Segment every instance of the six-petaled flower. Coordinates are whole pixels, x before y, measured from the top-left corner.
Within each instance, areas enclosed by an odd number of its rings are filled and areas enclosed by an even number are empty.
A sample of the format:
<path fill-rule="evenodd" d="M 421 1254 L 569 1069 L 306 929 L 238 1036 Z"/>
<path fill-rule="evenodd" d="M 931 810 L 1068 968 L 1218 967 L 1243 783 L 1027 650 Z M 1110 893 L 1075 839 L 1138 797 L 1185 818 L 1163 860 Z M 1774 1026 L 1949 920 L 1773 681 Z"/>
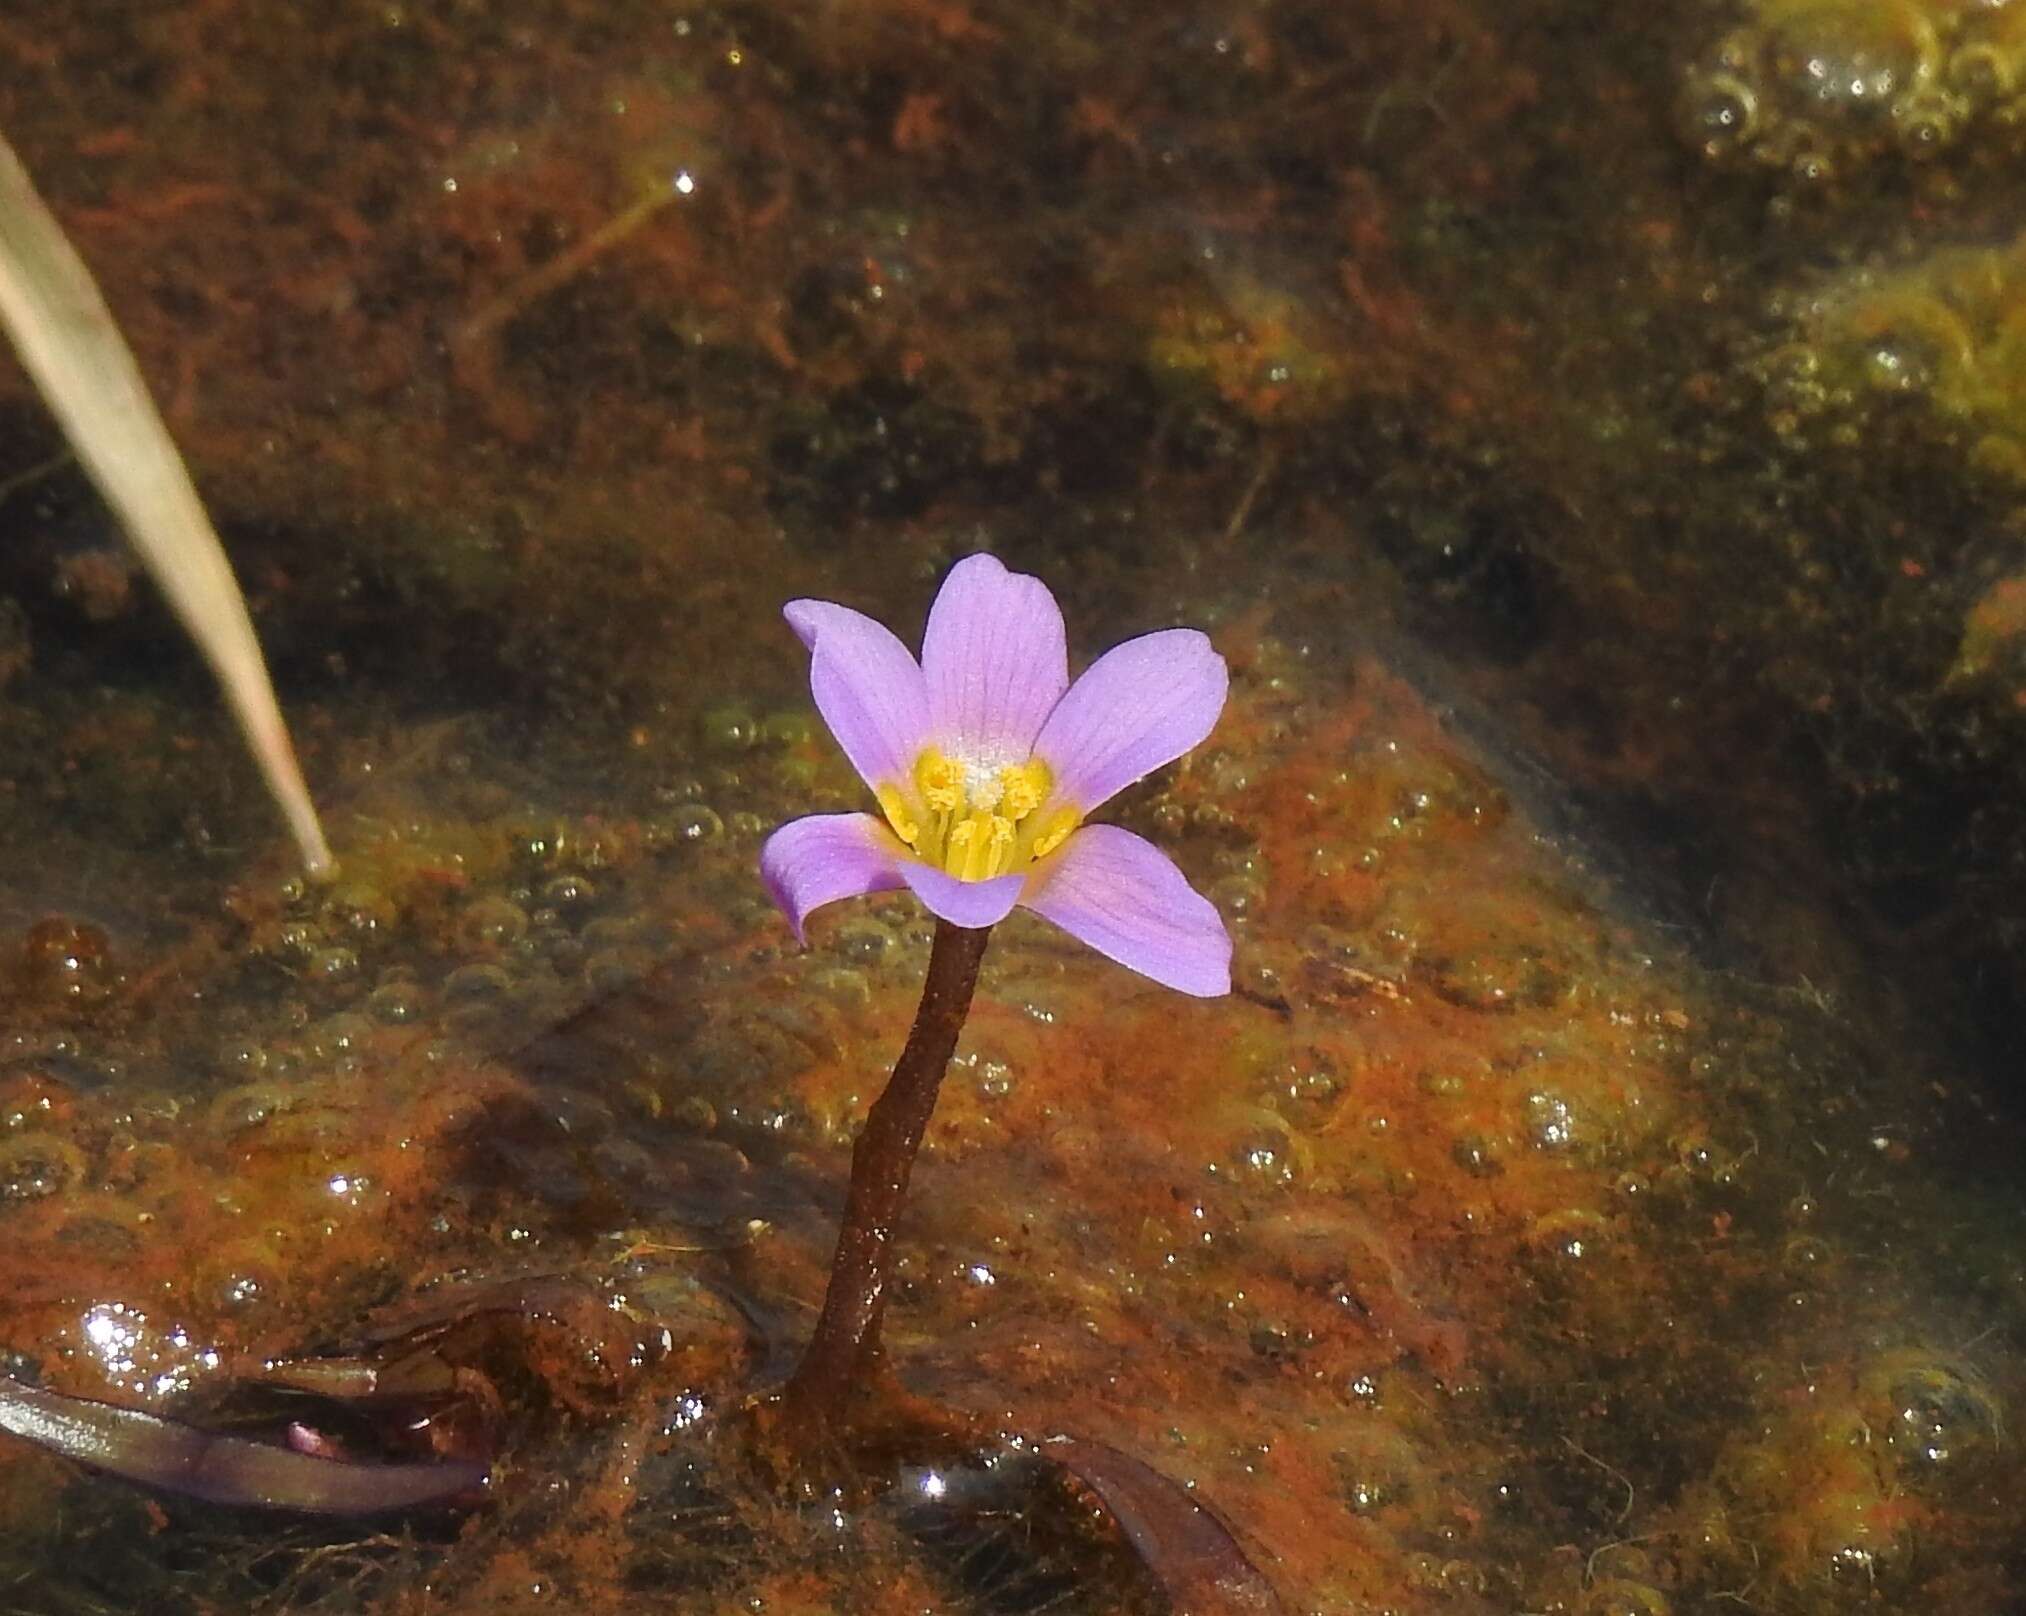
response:
<path fill-rule="evenodd" d="M 1017 904 L 1048 919 L 1106 956 L 1174 989 L 1204 997 L 1228 992 L 1231 942 L 1220 916 L 1161 851 L 1130 831 L 1084 820 L 1116 793 L 1203 741 L 1221 713 L 1229 684 L 1224 662 L 1199 630 L 1165 629 L 1117 645 L 1070 684 L 1063 617 L 1046 585 L 979 554 L 953 567 L 930 609 L 920 663 L 888 629 L 860 613 L 832 603 L 797 599 L 785 608 L 787 620 L 812 654 L 811 685 L 817 707 L 882 811 L 803 817 L 776 830 L 761 852 L 762 878 L 800 938 L 809 912 L 834 900 L 906 886 L 939 918 L 966 929 L 993 926 Z"/>

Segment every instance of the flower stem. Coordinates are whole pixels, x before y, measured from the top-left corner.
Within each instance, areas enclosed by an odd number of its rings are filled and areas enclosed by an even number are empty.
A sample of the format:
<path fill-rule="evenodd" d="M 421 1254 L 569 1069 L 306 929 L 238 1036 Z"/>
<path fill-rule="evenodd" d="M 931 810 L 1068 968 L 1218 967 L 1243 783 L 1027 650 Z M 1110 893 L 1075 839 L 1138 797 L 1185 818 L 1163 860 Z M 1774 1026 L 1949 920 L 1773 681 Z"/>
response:
<path fill-rule="evenodd" d="M 893 1231 L 904 1203 L 913 1164 L 971 1003 L 991 928 L 965 929 L 938 919 L 922 998 L 909 1037 L 887 1085 L 871 1108 L 854 1147 L 847 1203 L 821 1315 L 801 1362 L 783 1390 L 782 1401 L 823 1426 L 839 1424 L 853 1393 L 869 1380 L 880 1359 L 879 1333 L 890 1281 Z"/>

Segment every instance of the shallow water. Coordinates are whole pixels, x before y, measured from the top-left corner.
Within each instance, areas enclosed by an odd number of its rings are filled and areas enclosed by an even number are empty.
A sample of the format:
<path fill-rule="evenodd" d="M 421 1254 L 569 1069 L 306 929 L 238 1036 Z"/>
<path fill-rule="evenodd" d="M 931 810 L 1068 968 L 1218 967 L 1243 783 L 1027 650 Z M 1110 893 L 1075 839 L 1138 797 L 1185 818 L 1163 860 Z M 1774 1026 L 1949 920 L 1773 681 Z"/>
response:
<path fill-rule="evenodd" d="M 360 1457 L 411 1451 L 394 1416 L 275 1386 L 263 1362 L 432 1349 L 457 1383 L 425 1408 L 448 1444 L 482 1427 L 500 1449 L 489 1503 L 417 1516 L 308 1522 L 153 1495 L 12 1443 L 0 1447 L 0 1609 L 26 1611 L 1158 1611 L 1163 1595 L 1089 1487 L 997 1449 L 896 1451 L 833 1500 L 767 1489 L 720 1448 L 721 1416 L 778 1376 L 814 1320 L 854 1132 L 906 1032 L 928 947 L 920 912 L 891 897 L 832 911 L 798 952 L 753 871 L 767 829 L 860 791 L 812 713 L 784 598 L 841 598 L 914 635 L 941 571 L 987 547 L 1062 595 L 1076 664 L 1148 627 L 1201 624 L 1233 664 L 1233 702 L 1210 745 L 1121 800 L 1116 817 L 1166 845 L 1233 924 L 1241 992 L 1183 1003 L 1020 917 L 1002 927 L 915 1181 L 888 1344 L 905 1385 L 993 1430 L 1106 1444 L 1207 1501 L 1292 1612 L 2011 1611 L 2024 1584 L 2019 1025 L 2025 704 L 2017 144 L 2026 27 L 1941 0 L 1725 6 L 803 4 L 263 7 L 24 0 L 0 20 L 0 121 L 108 291 L 235 556 L 344 871 L 309 889 L 209 687 L 20 376 L 0 374 L 0 749 L 0 1351 L 17 1379 L 269 1439 L 297 1420 Z"/>

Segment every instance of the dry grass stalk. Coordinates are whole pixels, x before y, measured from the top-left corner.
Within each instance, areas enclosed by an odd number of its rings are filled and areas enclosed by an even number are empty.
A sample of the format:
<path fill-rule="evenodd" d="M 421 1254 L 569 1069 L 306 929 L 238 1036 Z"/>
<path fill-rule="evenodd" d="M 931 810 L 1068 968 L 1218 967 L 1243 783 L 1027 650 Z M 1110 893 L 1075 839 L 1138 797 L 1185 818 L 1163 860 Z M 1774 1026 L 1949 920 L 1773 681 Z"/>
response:
<path fill-rule="evenodd" d="M 217 535 L 92 276 L 43 202 L 11 147 L 0 137 L 0 317 L 31 375 L 104 498 L 216 675 L 313 877 L 328 874 L 333 861 L 282 719 L 245 603 Z"/>

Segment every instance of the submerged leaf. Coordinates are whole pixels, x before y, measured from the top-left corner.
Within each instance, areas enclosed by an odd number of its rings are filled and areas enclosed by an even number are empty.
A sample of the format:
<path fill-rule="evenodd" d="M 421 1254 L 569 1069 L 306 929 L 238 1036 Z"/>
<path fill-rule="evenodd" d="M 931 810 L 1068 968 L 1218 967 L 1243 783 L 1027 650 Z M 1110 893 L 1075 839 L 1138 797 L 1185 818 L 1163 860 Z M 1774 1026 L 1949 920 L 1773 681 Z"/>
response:
<path fill-rule="evenodd" d="M 313 1514 L 367 1515 L 456 1502 L 476 1494 L 486 1482 L 487 1465 L 474 1461 L 381 1464 L 349 1463 L 201 1430 L 139 1411 L 66 1396 L 0 1379 L 0 1430 L 92 1467 L 141 1484 L 224 1505 L 278 1509 Z"/>
<path fill-rule="evenodd" d="M 1173 1603 L 1175 1616 L 1279 1616 L 1285 1607 L 1221 1521 L 1167 1477 L 1124 1452 L 1095 1441 L 1056 1436 L 1040 1448 L 1099 1498 Z"/>

